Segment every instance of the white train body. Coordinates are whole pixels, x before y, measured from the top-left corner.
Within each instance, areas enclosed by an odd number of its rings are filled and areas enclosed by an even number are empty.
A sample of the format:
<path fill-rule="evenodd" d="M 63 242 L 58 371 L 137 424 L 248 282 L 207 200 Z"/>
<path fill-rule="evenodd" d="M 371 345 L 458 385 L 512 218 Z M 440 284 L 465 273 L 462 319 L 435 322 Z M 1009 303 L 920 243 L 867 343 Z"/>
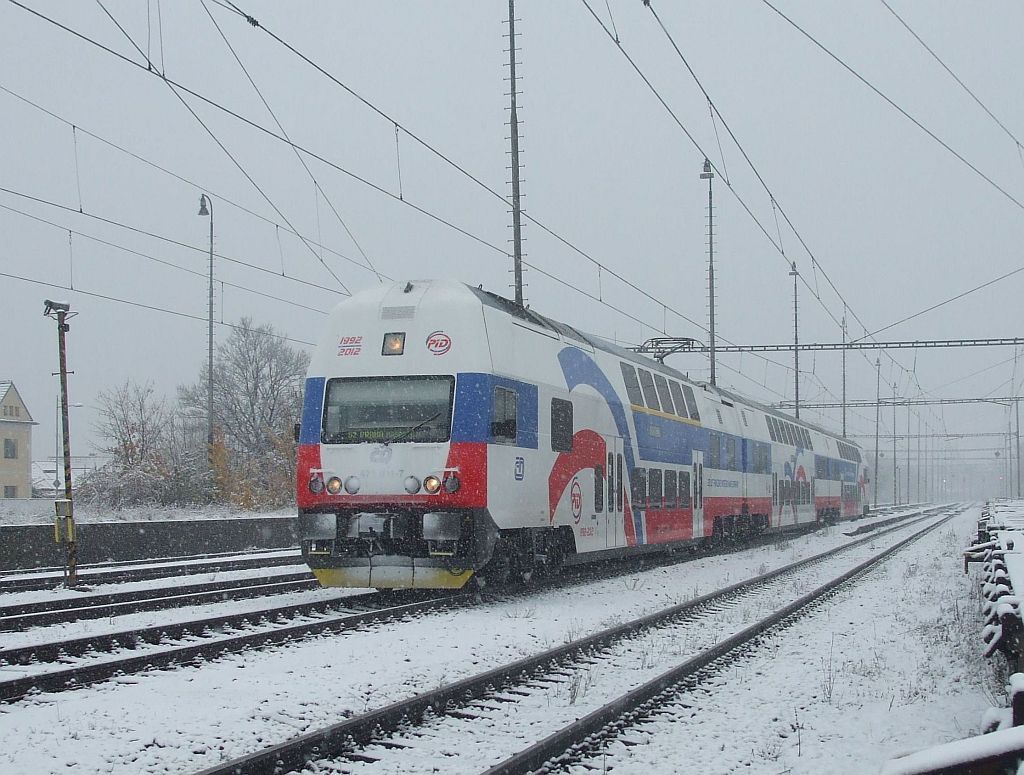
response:
<path fill-rule="evenodd" d="M 677 371 L 519 307 L 501 297 L 452 281 L 413 281 L 375 287 L 340 303 L 333 312 L 309 366 L 298 452 L 297 495 L 303 554 L 325 586 L 392 587 L 460 587 L 479 570 L 518 571 L 653 549 L 741 532 L 770 530 L 861 513 L 867 476 L 858 447 L 821 429 L 709 385 L 688 380 Z"/>

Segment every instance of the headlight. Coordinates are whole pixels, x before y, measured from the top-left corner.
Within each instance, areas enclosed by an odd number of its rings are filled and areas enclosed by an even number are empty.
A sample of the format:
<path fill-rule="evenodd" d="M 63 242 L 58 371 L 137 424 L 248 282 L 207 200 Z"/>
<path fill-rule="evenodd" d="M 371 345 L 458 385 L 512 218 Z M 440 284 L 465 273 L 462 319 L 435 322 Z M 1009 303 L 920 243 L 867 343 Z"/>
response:
<path fill-rule="evenodd" d="M 345 481 L 345 491 L 351 495 L 355 495 L 359 492 L 361 485 L 359 477 L 354 475 L 348 477 Z"/>
<path fill-rule="evenodd" d="M 437 476 L 429 475 L 423 479 L 423 487 L 426 492 L 430 494 L 435 494 L 441 489 L 441 481 Z"/>
<path fill-rule="evenodd" d="M 459 490 L 461 483 L 457 475 L 453 473 L 444 480 L 444 489 L 449 493 L 454 493 Z"/>
<path fill-rule="evenodd" d="M 342 488 L 342 480 L 336 476 L 329 479 L 326 484 L 326 488 L 329 493 L 333 495 L 339 494 Z"/>
<path fill-rule="evenodd" d="M 419 478 L 409 475 L 404 482 L 404 487 L 407 493 L 414 494 L 419 491 L 421 484 Z"/>
<path fill-rule="evenodd" d="M 308 487 L 309 491 L 315 494 L 319 494 L 323 492 L 325 486 L 322 477 L 318 474 L 314 474 L 309 478 Z"/>

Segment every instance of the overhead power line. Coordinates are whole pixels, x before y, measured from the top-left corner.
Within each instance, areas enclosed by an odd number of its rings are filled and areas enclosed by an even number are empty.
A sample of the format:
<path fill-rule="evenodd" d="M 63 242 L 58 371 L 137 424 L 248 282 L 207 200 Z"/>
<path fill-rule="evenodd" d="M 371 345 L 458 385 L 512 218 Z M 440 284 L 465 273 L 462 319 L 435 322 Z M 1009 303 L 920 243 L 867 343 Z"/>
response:
<path fill-rule="evenodd" d="M 103 136 L 91 131 L 55 112 L 0 84 L 0 90 L 35 109 L 77 131 L 146 165 L 178 181 L 186 184 L 202 192 L 207 192 L 218 200 L 236 208 L 249 215 L 308 242 L 361 269 L 370 270 L 369 267 L 327 245 L 317 241 L 306 235 L 294 232 L 288 225 L 279 223 L 241 204 L 213 188 L 183 176 Z M 386 279 L 393 280 L 391 276 L 371 270 Z"/>
<path fill-rule="evenodd" d="M 1007 135 L 1015 144 L 1019 153 L 1022 147 L 1021 141 L 1005 125 L 937 54 L 909 25 L 892 7 L 886 0 L 880 0 L 885 7 L 916 40 L 985 112 Z"/>
<path fill-rule="evenodd" d="M 52 227 L 56 229 L 145 259 L 204 279 L 208 277 L 208 273 L 187 268 L 161 258 L 79 231 L 7 205 L 0 204 L 0 208 Z M 217 280 L 221 285 L 240 290 L 265 298 L 324 315 L 329 314 L 323 310 L 224 280 Z"/>
<path fill-rule="evenodd" d="M 217 109 L 259 131 L 294 148 L 376 191 L 401 203 L 508 258 L 507 251 L 410 201 L 407 197 L 403 198 L 333 162 L 311 150 L 289 140 L 285 137 L 168 77 L 154 71 L 88 36 L 33 9 L 16 0 L 8 0 L 14 5 L 105 52 L 123 62 L 150 73 L 183 92 Z M 536 219 L 524 212 L 524 217 L 626 285 L 661 307 L 702 330 L 706 330 L 703 326 L 660 300 L 595 259 Z M 355 96 L 426 148 L 443 159 L 507 205 L 508 201 L 502 194 L 489 188 L 480 180 L 421 139 L 398 122 L 392 119 L 363 98 L 353 92 Z M 621 309 L 589 294 L 582 294 L 621 314 Z M 349 88 L 311 61 L 306 60 L 348 92 Z M 546 276 L 555 277 L 529 261 L 524 264 Z M 568 288 L 580 292 L 574 283 L 559 281 Z M 663 327 L 641 322 L 653 330 L 663 330 Z M 790 367 L 768 359 L 763 360 L 786 369 Z"/>
<path fill-rule="evenodd" d="M 4 272 L 0 272 L 0 277 L 26 282 L 38 285 L 67 291 L 107 301 L 124 304 L 139 308 L 205 323 L 209 322 L 208 318 L 139 302 L 100 293 L 87 291 L 67 285 L 45 281 Z M 316 343 L 295 339 L 275 332 L 274 337 L 297 344 L 310 347 L 314 347 Z M 236 330 L 241 330 L 240 326 L 230 323 L 214 321 L 216 325 Z"/>
<path fill-rule="evenodd" d="M 863 76 L 855 69 L 805 30 L 788 16 L 767 0 L 761 0 L 764 4 L 817 47 L 898 112 L 922 131 L 930 138 L 986 182 L 1018 208 L 1024 210 L 1024 204 L 947 143 Z"/>
<path fill-rule="evenodd" d="M 45 205 L 69 212 L 161 241 L 204 254 L 208 254 L 208 249 L 194 246 L 184 242 L 115 220 L 72 207 L 4 187 L 0 187 L 0 192 L 9 194 L 30 201 Z M 304 280 L 218 253 L 214 253 L 217 258 L 277 277 L 281 277 L 306 286 L 329 292 L 340 293 L 339 291 L 325 288 L 323 285 Z M 6 206 L 0 205 L 6 209 L 15 210 Z"/>
<path fill-rule="evenodd" d="M 369 258 L 330 198 L 326 193 L 300 153 L 291 145 L 291 149 L 318 191 L 323 195 L 330 208 L 359 252 L 363 257 L 368 268 L 376 275 L 379 282 L 383 281 L 381 275 L 377 272 Z M 202 6 L 204 10 L 242 71 L 279 129 L 290 144 L 291 139 L 278 117 L 271 107 L 221 28 L 203 1 Z"/>
<path fill-rule="evenodd" d="M 171 83 L 163 75 L 159 74 L 162 80 L 181 103 L 206 132 L 215 143 L 256 190 L 278 215 L 297 233 L 295 228 L 287 217 L 230 150 L 226 146 Z M 303 240 L 303 244 L 321 264 L 346 293 L 350 293 L 349 289 L 333 269 L 328 266 L 321 255 L 317 254 L 310 244 Z M 145 58 L 145 53 L 117 21 L 115 17 L 106 9 L 101 0 L 96 0 L 98 5 L 141 55 Z M 147 59 L 147 72 L 157 74 Z"/>

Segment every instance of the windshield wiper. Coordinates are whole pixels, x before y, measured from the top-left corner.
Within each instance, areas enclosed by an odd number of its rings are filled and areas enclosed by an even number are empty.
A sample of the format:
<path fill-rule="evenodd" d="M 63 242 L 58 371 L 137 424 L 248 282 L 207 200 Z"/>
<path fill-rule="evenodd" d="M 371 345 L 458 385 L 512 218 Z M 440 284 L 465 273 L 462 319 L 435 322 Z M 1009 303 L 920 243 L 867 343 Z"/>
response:
<path fill-rule="evenodd" d="M 446 410 L 441 410 L 430 417 L 422 421 L 416 425 L 402 432 L 394 438 L 387 441 L 383 442 L 383 446 L 388 446 L 405 438 L 442 415 Z"/>

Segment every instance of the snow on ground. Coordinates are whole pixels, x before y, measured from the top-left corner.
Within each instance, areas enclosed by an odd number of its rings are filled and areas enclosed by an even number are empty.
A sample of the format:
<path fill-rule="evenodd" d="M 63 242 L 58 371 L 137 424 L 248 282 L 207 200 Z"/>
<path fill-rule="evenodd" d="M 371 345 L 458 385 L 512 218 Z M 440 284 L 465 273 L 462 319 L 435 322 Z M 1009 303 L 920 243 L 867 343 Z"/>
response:
<path fill-rule="evenodd" d="M 644 746 L 611 745 L 605 760 L 619 774 L 693 771 L 708 775 L 735 772 L 854 775 L 878 772 L 889 758 L 978 733 L 983 713 L 993 702 L 992 666 L 981 657 L 977 579 L 963 574 L 960 553 L 972 537 L 979 510 L 974 509 L 915 544 L 789 628 L 764 640 L 754 655 L 739 660 L 714 682 L 714 692 L 695 690 L 679 696 L 690 707 L 634 731 L 630 738 L 647 740 Z"/>
<path fill-rule="evenodd" d="M 173 773 L 193 771 L 416 693 L 537 652 L 621 620 L 641 615 L 850 541 L 838 528 L 826 528 L 813 534 L 728 555 L 708 557 L 617 578 L 549 590 L 465 609 L 423 615 L 415 619 L 223 658 L 198 666 L 130 676 L 72 692 L 38 695 L 0 707 L 0 771 L 44 773 L 52 772 Z M 698 750 L 712 760 L 723 742 L 736 751 L 765 751 L 767 755 L 751 759 L 753 771 L 780 772 L 787 766 L 802 768 L 814 735 L 817 749 L 857 750 L 866 740 L 881 741 L 891 753 L 945 740 L 976 727 L 986 701 L 976 678 L 986 666 L 965 656 L 978 652 L 976 605 L 960 572 L 960 552 L 979 512 L 974 510 L 956 520 L 956 537 L 933 542 L 912 573 L 898 561 L 885 572 L 910 585 L 894 615 L 881 601 L 884 590 L 858 586 L 834 605 L 830 628 L 819 622 L 817 641 L 786 640 L 761 668 L 763 675 L 791 674 L 788 680 L 766 680 L 748 668 L 736 689 L 756 692 L 721 712 L 718 737 L 704 729 Z M 828 703 L 812 696 L 822 657 L 832 648 L 834 664 L 844 668 Z M 963 643 L 953 648 L 948 639 L 921 655 L 920 629 L 946 633 Z M 802 756 L 792 754 L 793 733 L 781 738 L 794 708 L 800 716 Z M 678 757 L 645 764 L 648 772 L 675 772 Z M 698 734 L 680 724 L 673 752 Z M 834 772 L 832 757 L 816 757 L 817 772 Z M 870 723 L 850 723 L 859 707 L 869 708 Z M 941 705 L 923 693 L 938 685 Z M 857 675 L 876 671 L 864 689 Z"/>

